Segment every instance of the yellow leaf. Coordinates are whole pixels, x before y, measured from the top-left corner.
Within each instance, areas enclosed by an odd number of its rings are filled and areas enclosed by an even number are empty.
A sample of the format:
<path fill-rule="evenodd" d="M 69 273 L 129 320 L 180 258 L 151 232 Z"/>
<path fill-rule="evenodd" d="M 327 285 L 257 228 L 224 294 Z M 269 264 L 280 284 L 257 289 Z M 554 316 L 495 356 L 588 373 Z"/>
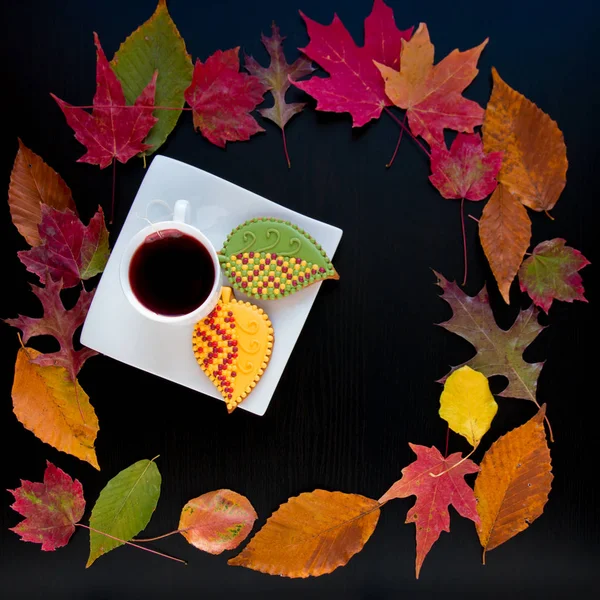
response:
<path fill-rule="evenodd" d="M 18 352 L 15 368 L 15 376 L 12 391 L 14 412 L 20 422 L 41 440 L 60 450 L 86 461 L 99 470 L 94 444 L 99 428 L 98 420 L 87 395 L 76 380 L 72 381 L 66 369 L 62 367 L 40 366 L 31 361 L 41 354 L 30 348 L 21 348 Z"/>
<path fill-rule="evenodd" d="M 477 446 L 483 436 L 489 429 L 498 407 L 496 402 L 490 391 L 487 378 L 481 373 L 467 366 L 463 366 L 452 373 L 446 381 L 440 400 L 440 417 L 447 421 L 450 429 L 466 438 L 473 447 Z"/>

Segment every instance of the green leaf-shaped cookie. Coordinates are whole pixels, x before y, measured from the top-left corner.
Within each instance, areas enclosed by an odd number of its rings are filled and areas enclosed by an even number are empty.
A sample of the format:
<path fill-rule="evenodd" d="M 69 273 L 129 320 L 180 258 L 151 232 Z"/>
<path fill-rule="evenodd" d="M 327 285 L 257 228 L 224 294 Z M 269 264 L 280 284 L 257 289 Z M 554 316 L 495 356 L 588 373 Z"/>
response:
<path fill-rule="evenodd" d="M 219 255 L 220 261 L 226 275 L 234 288 L 257 299 L 277 299 L 293 293 L 318 281 L 326 279 L 339 279 L 339 276 L 323 249 L 311 236 L 292 223 L 279 219 L 263 217 L 250 220 L 240 225 L 230 233 Z"/>

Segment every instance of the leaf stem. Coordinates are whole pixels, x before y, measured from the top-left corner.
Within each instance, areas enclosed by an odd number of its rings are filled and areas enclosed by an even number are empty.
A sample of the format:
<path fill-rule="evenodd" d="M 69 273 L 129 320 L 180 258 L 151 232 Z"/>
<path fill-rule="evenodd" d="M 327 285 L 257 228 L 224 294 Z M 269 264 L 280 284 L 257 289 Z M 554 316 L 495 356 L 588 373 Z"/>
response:
<path fill-rule="evenodd" d="M 108 105 L 104 106 L 100 105 L 84 105 L 76 106 L 71 105 L 64 107 L 68 109 L 70 108 L 72 109 L 76 108 L 81 109 L 117 109 L 132 108 L 134 105 Z M 151 110 L 161 110 L 184 111 L 191 111 L 194 109 L 191 107 L 178 107 L 156 106 L 136 106 L 136 108 Z"/>
<path fill-rule="evenodd" d="M 132 541 L 140 543 L 145 543 L 154 541 L 162 539 L 171 536 L 175 534 L 180 533 L 188 530 L 186 529 L 177 529 L 155 537 L 149 538 L 132 538 Z"/>
<path fill-rule="evenodd" d="M 479 223 L 479 219 L 478 219 L 472 215 L 469 214 L 468 217 L 470 218 L 474 221 L 478 223 Z"/>
<path fill-rule="evenodd" d="M 387 168 L 391 167 L 395 159 L 405 130 L 404 126 L 406 121 L 407 116 L 407 112 L 405 112 L 404 117 L 402 122 L 403 126 L 401 127 L 399 135 L 395 149 L 392 156 L 390 160 L 386 165 L 386 169 Z"/>
<path fill-rule="evenodd" d="M 116 179 L 116 157 L 113 157 L 112 166 L 112 190 L 111 209 L 111 213 L 109 225 L 112 225 L 114 220 L 115 206 L 115 201 Z"/>
<path fill-rule="evenodd" d="M 77 523 L 76 525 L 112 539 L 139 549 L 174 561 L 187 565 L 187 562 L 183 560 L 160 552 L 116 537 L 96 529 L 90 526 L 81 523 Z"/>
<path fill-rule="evenodd" d="M 281 127 L 283 143 L 284 153 L 288 166 L 288 168 L 291 168 L 291 164 L 287 146 L 285 131 L 284 127 Z"/>
<path fill-rule="evenodd" d="M 383 108 L 389 116 L 410 136 L 431 160 L 431 154 L 426 148 L 417 138 L 410 130 L 408 126 L 407 126 L 392 112 L 386 107 Z"/>
<path fill-rule="evenodd" d="M 437 478 L 447 473 L 459 465 L 466 460 L 474 453 L 478 446 L 477 444 L 476 446 L 474 446 L 470 453 L 465 456 L 460 460 L 456 463 L 444 471 L 438 474 L 429 473 L 430 477 Z"/>
<path fill-rule="evenodd" d="M 449 446 L 450 428 L 448 424 L 447 428 L 446 437 L 445 449 L 445 453 L 444 457 L 447 458 L 448 454 Z"/>
<path fill-rule="evenodd" d="M 461 200 L 460 210 L 461 216 L 461 222 L 462 236 L 463 248 L 464 270 L 464 275 L 463 279 L 462 286 L 466 286 L 468 271 L 468 264 L 467 247 L 465 226 L 464 207 L 465 198 L 463 197 Z"/>

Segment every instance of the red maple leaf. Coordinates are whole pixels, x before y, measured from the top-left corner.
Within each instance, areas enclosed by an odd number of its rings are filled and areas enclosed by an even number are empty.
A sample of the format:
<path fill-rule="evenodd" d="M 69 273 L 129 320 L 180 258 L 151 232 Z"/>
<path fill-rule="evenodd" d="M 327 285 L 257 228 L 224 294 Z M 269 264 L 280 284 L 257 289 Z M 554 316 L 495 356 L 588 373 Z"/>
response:
<path fill-rule="evenodd" d="M 383 0 L 374 0 L 372 12 L 364 21 L 365 37 L 364 47 L 357 46 L 338 16 L 334 15 L 331 25 L 321 25 L 300 13 L 305 21 L 310 39 L 310 44 L 300 50 L 332 75 L 328 78 L 313 77 L 303 82 L 293 82 L 296 86 L 317 99 L 317 110 L 336 112 L 348 112 L 352 115 L 354 127 L 359 127 L 380 116 L 384 107 L 392 104 L 385 92 L 385 84 L 373 60 L 397 70 L 400 66 L 400 53 L 402 40 L 410 39 L 413 28 L 402 31 L 397 29 L 392 9 L 384 4 Z"/>
<path fill-rule="evenodd" d="M 18 256 L 29 271 L 38 275 L 43 283 L 48 273 L 55 282 L 62 279 L 64 288 L 72 287 L 79 284 L 81 280 L 86 280 L 103 271 L 109 255 L 108 232 L 105 225 L 103 211 L 100 207 L 86 228 L 80 220 L 70 209 L 62 212 L 42 203 L 41 210 L 42 220 L 38 228 L 42 244 L 27 251 L 18 252 Z"/>
<path fill-rule="evenodd" d="M 115 158 L 124 163 L 137 154 L 152 147 L 142 143 L 157 120 L 152 114 L 158 72 L 155 72 L 151 80 L 132 106 L 127 105 L 120 81 L 112 70 L 101 47 L 98 36 L 94 32 L 94 40 L 97 50 L 97 60 L 96 77 L 97 87 L 93 102 L 94 108 L 91 114 L 80 108 L 74 107 L 51 94 L 65 115 L 68 124 L 74 130 L 76 139 L 89 150 L 77 161 L 100 165 L 101 169 L 107 167 Z"/>
<path fill-rule="evenodd" d="M 43 483 L 21 480 L 21 487 L 10 491 L 16 499 L 11 508 L 26 518 L 10 530 L 20 535 L 23 541 L 41 543 L 43 551 L 52 551 L 67 544 L 75 529 L 75 525 L 80 521 L 83 516 L 85 508 L 82 485 L 78 480 L 74 480 L 63 471 L 47 461 Z"/>
<path fill-rule="evenodd" d="M 429 178 L 431 182 L 445 199 L 465 199 L 473 201 L 482 200 L 494 191 L 497 185 L 496 177 L 502 165 L 503 152 L 493 152 L 485 154 L 480 134 L 470 134 L 458 133 L 448 152 L 445 145 L 433 145 L 431 151 L 431 166 L 432 174 Z"/>
<path fill-rule="evenodd" d="M 60 345 L 60 350 L 56 352 L 38 355 L 32 362 L 41 366 L 56 366 L 65 367 L 73 381 L 77 374 L 87 359 L 97 354 L 94 350 L 85 347 L 75 351 L 73 344 L 73 337 L 78 327 L 83 324 L 95 291 L 88 292 L 83 288 L 76 304 L 70 311 L 65 309 L 60 296 L 60 292 L 63 288 L 62 281 L 54 282 L 48 274 L 45 281 L 45 287 L 31 286 L 33 292 L 41 302 L 44 310 L 43 318 L 35 318 L 19 315 L 18 318 L 5 320 L 9 325 L 19 328 L 23 334 L 23 342 L 27 343 L 31 337 L 39 335 L 50 335 L 56 338 Z"/>
<path fill-rule="evenodd" d="M 413 495 L 417 496 L 417 501 L 407 514 L 406 523 L 414 522 L 416 526 L 416 577 L 418 578 L 424 559 L 442 531 L 450 532 L 450 516 L 447 508 L 452 505 L 460 515 L 479 524 L 474 493 L 464 480 L 464 476 L 479 471 L 479 467 L 469 459 L 462 460 L 461 453 L 456 453 L 444 458 L 436 448 L 409 444 L 418 459 L 402 470 L 402 478 L 394 484 L 379 501 L 383 503 L 396 498 L 403 498 Z M 437 477 L 431 475 L 444 474 Z"/>
<path fill-rule="evenodd" d="M 193 108 L 193 122 L 195 129 L 200 131 L 209 141 L 220 147 L 225 147 L 227 141 L 246 141 L 253 134 L 264 131 L 250 114 L 262 100 L 266 89 L 257 77 L 239 72 L 239 47 L 225 51 L 218 50 L 203 63 L 198 58 L 195 65 L 191 84 L 184 93 L 185 100 Z"/>

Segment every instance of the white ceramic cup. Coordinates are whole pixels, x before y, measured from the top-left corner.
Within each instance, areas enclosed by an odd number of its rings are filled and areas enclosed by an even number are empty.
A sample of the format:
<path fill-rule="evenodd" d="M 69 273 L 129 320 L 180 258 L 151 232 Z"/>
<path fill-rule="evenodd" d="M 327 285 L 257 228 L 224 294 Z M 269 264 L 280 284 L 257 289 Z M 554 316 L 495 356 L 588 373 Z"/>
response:
<path fill-rule="evenodd" d="M 190 206 L 188 200 L 179 200 L 175 203 L 172 220 L 158 222 L 144 228 L 132 237 L 121 258 L 120 265 L 120 280 L 123 291 L 130 303 L 140 314 L 149 319 L 163 323 L 178 324 L 184 324 L 196 322 L 209 314 L 216 305 L 219 299 L 221 290 L 221 279 L 220 266 L 216 250 L 212 244 L 201 231 L 188 223 L 189 219 Z M 148 236 L 162 230 L 173 230 L 173 228 L 199 241 L 207 250 L 211 257 L 215 273 L 215 280 L 207 299 L 193 311 L 186 314 L 173 316 L 158 314 L 144 306 L 135 295 L 131 286 L 129 273 L 131 261 L 135 253 L 144 242 Z"/>

